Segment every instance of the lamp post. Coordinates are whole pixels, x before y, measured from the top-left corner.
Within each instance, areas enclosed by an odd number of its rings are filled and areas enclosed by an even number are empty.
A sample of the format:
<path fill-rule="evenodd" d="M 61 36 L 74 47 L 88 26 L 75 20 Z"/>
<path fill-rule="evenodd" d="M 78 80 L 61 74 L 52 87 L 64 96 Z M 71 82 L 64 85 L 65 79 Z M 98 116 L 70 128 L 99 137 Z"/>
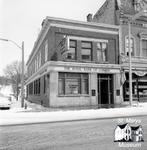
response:
<path fill-rule="evenodd" d="M 129 51 L 129 100 L 131 106 L 132 104 L 132 100 L 133 102 L 132 97 L 132 65 L 131 50 L 131 21 L 133 21 L 137 19 L 142 16 L 145 17 L 147 17 L 147 10 L 143 10 L 133 16 L 130 16 L 129 14 L 128 19 L 128 37 Z"/>
<path fill-rule="evenodd" d="M 131 20 L 128 20 L 128 33 L 129 31 L 128 36 L 129 51 L 129 97 L 130 107 L 132 104 L 132 65 L 131 52 Z"/>
<path fill-rule="evenodd" d="M 24 43 L 23 41 L 21 46 L 20 46 L 15 42 L 11 40 L 7 39 L 0 38 L 1 41 L 11 42 L 11 43 L 15 44 L 18 48 L 22 50 L 22 71 L 21 84 L 21 107 L 24 107 Z"/>

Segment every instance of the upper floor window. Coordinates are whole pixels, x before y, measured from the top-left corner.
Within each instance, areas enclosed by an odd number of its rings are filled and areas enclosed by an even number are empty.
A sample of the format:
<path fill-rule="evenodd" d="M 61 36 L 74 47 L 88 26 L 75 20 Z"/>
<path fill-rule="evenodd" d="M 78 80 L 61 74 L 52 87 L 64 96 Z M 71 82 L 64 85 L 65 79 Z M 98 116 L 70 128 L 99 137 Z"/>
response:
<path fill-rule="evenodd" d="M 97 59 L 99 62 L 103 62 L 107 61 L 107 54 L 108 46 L 108 42 L 97 42 Z"/>
<path fill-rule="evenodd" d="M 38 56 L 38 65 L 40 68 L 41 64 L 41 51 L 39 51 Z"/>
<path fill-rule="evenodd" d="M 92 59 L 92 42 L 86 41 L 82 41 L 81 44 L 81 56 L 82 60 L 86 60 L 91 61 Z"/>
<path fill-rule="evenodd" d="M 125 38 L 125 51 L 127 56 L 129 56 L 129 40 L 128 36 L 126 37 Z M 131 55 L 134 56 L 134 38 L 132 36 L 130 39 L 130 43 Z"/>
<path fill-rule="evenodd" d="M 69 49 L 66 54 L 66 59 L 75 60 L 76 60 L 76 47 L 77 45 L 76 40 L 70 40 L 69 43 Z"/>
<path fill-rule="evenodd" d="M 147 57 L 147 39 L 143 39 L 142 42 L 142 55 L 143 57 Z"/>
<path fill-rule="evenodd" d="M 46 40 L 45 43 L 45 63 L 47 61 L 48 57 L 48 40 Z"/>

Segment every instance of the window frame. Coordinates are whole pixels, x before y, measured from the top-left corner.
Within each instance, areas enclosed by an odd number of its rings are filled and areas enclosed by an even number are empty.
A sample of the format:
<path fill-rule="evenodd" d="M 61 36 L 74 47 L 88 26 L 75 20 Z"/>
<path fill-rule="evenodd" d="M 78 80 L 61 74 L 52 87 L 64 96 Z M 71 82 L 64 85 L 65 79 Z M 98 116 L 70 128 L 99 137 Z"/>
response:
<path fill-rule="evenodd" d="M 92 41 L 81 41 L 81 59 L 82 61 L 92 61 L 93 58 L 92 58 Z M 87 55 L 87 56 L 89 56 L 89 59 L 84 59 L 82 58 L 83 55 L 82 55 L 82 51 L 85 51 L 86 50 L 86 51 L 89 50 L 90 51 L 90 55 Z M 90 47 L 87 46 L 87 47 L 82 45 L 83 43 L 89 43 L 90 44 Z M 86 55 L 85 56 L 86 56 Z"/>
<path fill-rule="evenodd" d="M 71 39 L 67 39 L 69 38 L 65 39 L 68 40 L 68 44 L 67 48 L 68 50 L 65 55 L 66 55 L 65 58 L 67 60 L 71 60 L 72 61 L 77 60 L 77 40 Z M 74 58 L 71 58 L 71 59 L 66 56 L 70 53 L 70 48 L 74 48 Z M 69 43 L 71 42 L 75 42 L 75 45 L 74 46 Z"/>
<path fill-rule="evenodd" d="M 108 50 L 108 41 L 103 41 L 99 42 L 100 41 L 96 42 L 96 47 L 97 47 L 96 51 L 97 55 L 97 61 L 100 62 L 108 62 L 108 54 L 107 56 Z M 106 44 L 106 48 L 104 50 L 102 44 L 106 43 L 104 44 Z M 100 59 L 100 61 L 98 57 L 98 52 L 100 52 L 100 56 L 101 54 Z M 98 48 L 98 43 L 99 43 L 101 48 Z M 105 57 L 105 61 L 103 57 L 103 56 Z M 106 55 L 104 56 L 103 54 L 104 54 Z"/>
<path fill-rule="evenodd" d="M 44 57 L 46 63 L 48 60 L 48 39 L 47 41 L 46 39 L 44 48 L 45 50 L 45 59 Z"/>
<path fill-rule="evenodd" d="M 80 95 L 85 96 L 89 96 L 89 75 L 88 73 L 79 73 L 63 72 L 59 72 L 58 74 L 58 95 L 61 96 L 82 96 Z M 79 81 L 78 86 L 78 93 L 68 93 L 66 87 L 68 82 L 69 84 L 70 80 L 71 79 L 77 79 L 78 83 Z M 87 84 L 88 84 L 88 86 L 83 87 L 85 86 L 83 86 L 83 81 Z M 59 82 L 63 82 L 62 83 L 61 85 L 63 89 L 60 89 L 60 84 Z M 74 74 L 78 76 L 79 77 L 74 77 Z M 69 77 L 69 75 L 73 75 L 73 77 Z M 84 90 L 86 91 L 87 92 L 85 93 L 83 92 Z M 83 88 L 87 87 L 87 89 L 86 90 L 85 89 Z M 86 83 L 84 80 L 87 80 Z M 64 92 L 59 92 L 62 91 Z M 62 74 L 62 78 L 61 76 Z M 87 77 L 84 77 L 85 76 Z"/>
<path fill-rule="evenodd" d="M 147 58 L 147 55 L 145 56 L 144 57 L 143 50 L 144 49 L 145 49 L 147 54 L 147 39 L 147 38 L 141 38 L 141 57 Z M 143 41 L 146 41 L 146 47 L 144 48 L 143 47 Z"/>
<path fill-rule="evenodd" d="M 126 35 L 125 38 L 125 55 L 129 57 L 129 35 Z M 136 56 L 135 49 L 135 39 L 131 34 L 130 39 L 134 40 L 133 41 L 133 45 L 131 47 L 132 49 L 131 56 Z M 128 39 L 128 43 L 127 45 L 127 41 Z M 128 52 L 127 50 L 128 48 Z"/>

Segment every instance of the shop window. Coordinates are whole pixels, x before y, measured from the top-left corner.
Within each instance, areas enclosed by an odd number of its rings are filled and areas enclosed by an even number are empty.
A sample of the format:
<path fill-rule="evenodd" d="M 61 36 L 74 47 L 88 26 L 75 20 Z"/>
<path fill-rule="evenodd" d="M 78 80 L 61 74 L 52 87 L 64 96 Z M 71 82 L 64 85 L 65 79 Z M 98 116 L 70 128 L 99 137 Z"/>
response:
<path fill-rule="evenodd" d="M 28 94 L 31 95 L 33 94 L 33 83 L 30 83 L 28 86 Z"/>
<path fill-rule="evenodd" d="M 125 51 L 127 56 L 129 56 L 129 40 L 127 35 L 125 38 Z M 131 51 L 131 55 L 134 56 L 134 38 L 132 36 L 130 39 L 130 45 Z"/>
<path fill-rule="evenodd" d="M 88 82 L 89 82 L 88 78 L 88 74 L 84 74 L 72 73 L 59 73 L 59 95 L 72 95 L 87 94 L 89 93 Z"/>
<path fill-rule="evenodd" d="M 44 93 L 46 93 L 46 84 L 47 80 L 46 79 L 46 75 L 44 75 Z"/>
<path fill-rule="evenodd" d="M 147 40 L 145 39 L 143 39 L 142 42 L 142 55 L 143 57 L 147 57 Z"/>
<path fill-rule="evenodd" d="M 108 43 L 106 42 L 97 42 L 97 58 L 98 62 L 103 62 L 107 61 L 107 55 L 108 47 Z"/>
<path fill-rule="evenodd" d="M 92 43 L 88 41 L 82 41 L 81 44 L 81 56 L 82 60 L 91 61 L 92 59 Z"/>
<path fill-rule="evenodd" d="M 36 95 L 40 94 L 40 79 L 38 79 L 34 81 L 34 95 Z"/>
<path fill-rule="evenodd" d="M 69 49 L 66 53 L 66 59 L 75 60 L 76 60 L 76 47 L 77 45 L 75 40 L 70 40 L 69 43 Z"/>

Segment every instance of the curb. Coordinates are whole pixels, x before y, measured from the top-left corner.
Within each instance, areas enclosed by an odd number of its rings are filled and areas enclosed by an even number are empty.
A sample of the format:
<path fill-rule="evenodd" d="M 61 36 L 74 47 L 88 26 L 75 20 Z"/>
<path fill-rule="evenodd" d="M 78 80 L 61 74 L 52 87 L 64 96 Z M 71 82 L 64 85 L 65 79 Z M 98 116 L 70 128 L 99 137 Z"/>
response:
<path fill-rule="evenodd" d="M 57 120 L 45 120 L 47 119 L 40 121 L 42 120 L 38 121 L 40 120 L 33 121 L 25 120 L 25 119 L 22 121 L 15 122 L 15 118 L 12 122 L 12 119 L 10 123 L 10 121 L 3 122 L 5 123 L 0 122 L 0 127 L 7 126 L 15 126 L 24 125 L 39 124 L 52 123 L 56 123 L 71 122 L 83 121 L 96 120 L 100 120 L 111 119 L 120 118 L 135 117 L 143 116 L 147 116 L 147 112 L 145 113 L 141 113 L 129 115 L 128 116 L 126 115 L 106 116 L 102 116 L 101 118 L 101 116 L 93 118 L 91 117 L 92 118 L 87 118 L 71 119 L 65 119 L 61 120 L 63 119 L 59 120 L 61 119 Z"/>

